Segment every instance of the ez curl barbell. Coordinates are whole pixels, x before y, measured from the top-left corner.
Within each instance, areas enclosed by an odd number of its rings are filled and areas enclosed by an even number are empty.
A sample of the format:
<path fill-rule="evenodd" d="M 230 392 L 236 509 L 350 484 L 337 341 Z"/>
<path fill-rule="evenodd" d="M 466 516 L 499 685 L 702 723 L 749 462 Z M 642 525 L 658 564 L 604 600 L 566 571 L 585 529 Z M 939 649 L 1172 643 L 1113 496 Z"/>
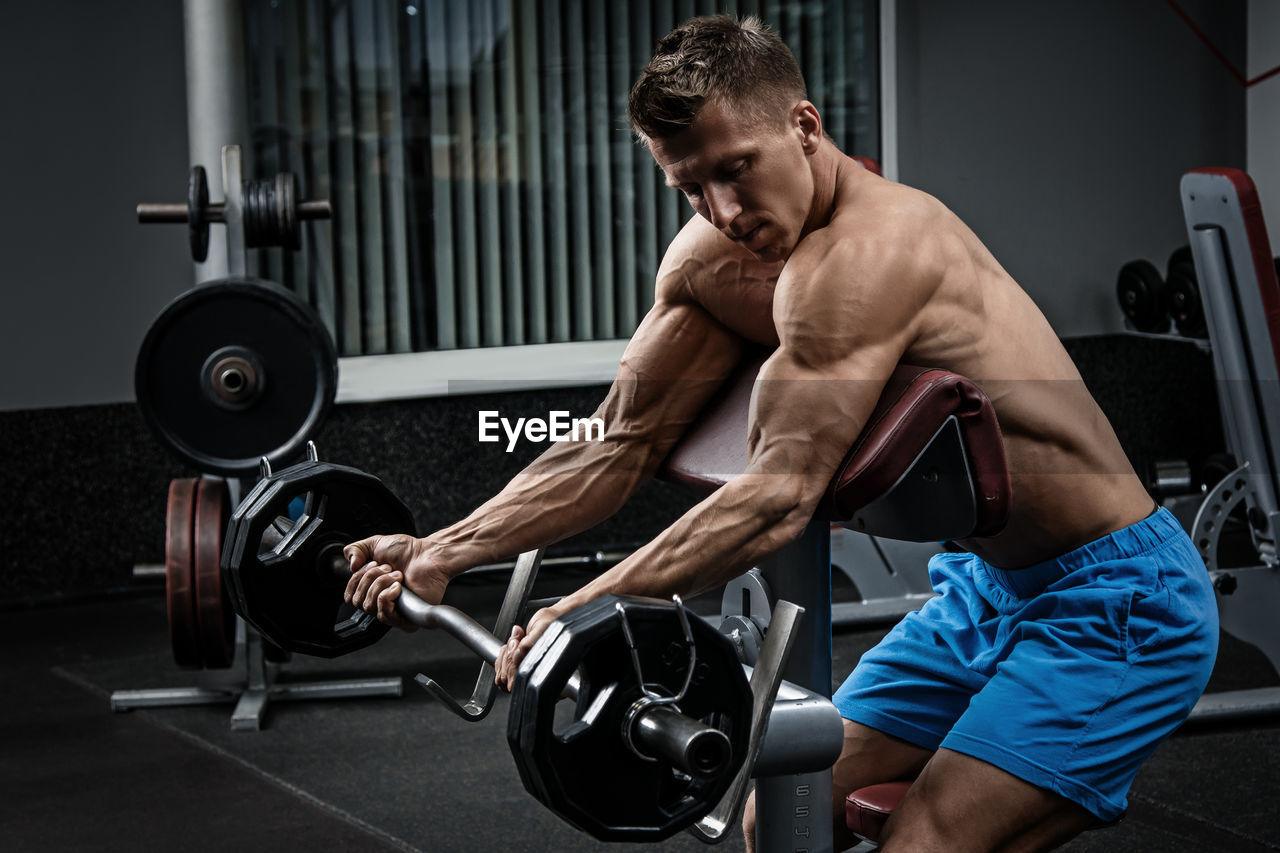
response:
<path fill-rule="evenodd" d="M 525 788 L 565 820 L 605 840 L 655 840 L 668 837 L 711 811 L 729 788 L 748 754 L 753 696 L 730 640 L 700 619 L 689 619 L 682 605 L 607 595 L 567 614 L 551 625 L 521 664 L 512 690 L 507 727 L 508 742 Z M 412 514 L 378 478 L 357 470 L 312 459 L 263 478 L 230 517 L 222 561 L 235 610 L 269 640 L 290 651 L 332 657 L 368 646 L 386 633 L 387 626 L 345 602 L 343 594 L 351 572 L 342 551 L 345 544 L 385 530 L 413 532 Z M 491 667 L 502 648 L 498 638 L 462 611 L 447 605 L 432 605 L 405 589 L 397 601 L 397 611 L 413 624 L 450 633 Z M 462 704 L 425 675 L 417 680 L 464 719 L 481 719 L 493 698 Z M 570 719 L 554 709 L 563 696 L 574 703 Z"/>

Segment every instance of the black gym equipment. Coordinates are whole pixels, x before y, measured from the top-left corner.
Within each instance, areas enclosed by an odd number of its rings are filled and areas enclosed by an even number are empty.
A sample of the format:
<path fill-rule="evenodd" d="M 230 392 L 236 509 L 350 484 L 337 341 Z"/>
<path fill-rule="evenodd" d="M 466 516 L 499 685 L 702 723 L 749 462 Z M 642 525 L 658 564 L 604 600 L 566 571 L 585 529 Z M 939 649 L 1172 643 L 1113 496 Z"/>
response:
<path fill-rule="evenodd" d="M 1178 332 L 1186 337 L 1205 338 L 1208 332 L 1194 260 L 1189 245 L 1173 251 L 1168 263 L 1166 279 L 1170 312 Z"/>
<path fill-rule="evenodd" d="M 723 796 L 747 750 L 752 696 L 734 650 L 725 637 L 701 619 L 672 619 L 670 605 L 606 595 L 560 618 L 553 639 L 538 644 L 522 664 L 515 681 L 506 734 L 526 789 L 572 823 L 602 840 L 660 839 L 702 817 Z M 553 709 L 576 672 L 580 674 L 574 720 L 561 726 Z M 565 773 L 565 768 L 591 766 L 595 761 L 611 768 L 609 774 Z"/>
<path fill-rule="evenodd" d="M 1280 555 L 1280 390 L 1280 283 L 1257 189 L 1249 175 L 1234 168 L 1205 168 L 1183 175 L 1180 192 L 1211 349 L 1227 453 L 1206 461 L 1205 491 L 1190 532 L 1216 589 L 1221 629 L 1258 648 L 1273 665 L 1280 665 L 1280 637 L 1274 616 L 1280 603 L 1280 584 L 1276 584 Z M 1280 687 L 1204 693 L 1192 711 L 1192 719 L 1217 721 L 1280 711 Z"/>
<path fill-rule="evenodd" d="M 296 176 L 291 173 L 280 173 L 271 179 L 242 182 L 244 244 L 249 248 L 279 246 L 297 250 L 301 243 L 301 221 L 328 218 L 332 215 L 329 200 L 300 201 Z M 206 172 L 202 166 L 196 165 L 190 171 L 186 203 L 139 203 L 136 212 L 140 223 L 187 223 L 192 257 L 197 262 L 206 261 L 208 251 L 210 223 L 228 223 L 228 208 L 226 202 L 210 203 Z"/>
<path fill-rule="evenodd" d="M 193 258 L 206 258 L 212 221 L 226 224 L 226 279 L 207 282 L 177 297 L 156 319 L 142 344 L 135 369 L 135 388 L 141 414 L 163 445 L 189 465 L 234 478 L 227 482 L 208 477 L 173 486 L 168 506 L 166 575 L 171 644 L 180 666 L 206 670 L 191 687 L 113 691 L 112 709 L 234 702 L 230 728 L 239 731 L 259 730 L 268 700 L 328 699 L 402 695 L 400 677 L 322 681 L 276 680 L 277 668 L 289 655 L 235 618 L 222 575 L 221 554 L 229 509 L 240 492 L 240 477 L 296 460 L 335 400 L 338 358 L 326 328 L 307 304 L 276 284 L 247 277 L 247 248 L 276 245 L 299 248 L 302 220 L 329 217 L 328 201 L 299 202 L 296 178 L 286 173 L 265 181 L 242 181 L 241 148 L 230 144 L 221 150 L 224 201 L 210 205 L 206 172 L 196 165 L 189 175 L 186 204 L 140 204 L 137 213 L 142 222 L 187 222 Z"/>
<path fill-rule="evenodd" d="M 234 512 L 227 533 L 222 562 L 238 613 L 281 649 L 323 657 L 336 657 L 364 648 L 380 639 L 389 628 L 375 617 L 344 603 L 343 595 L 350 572 L 341 549 L 348 543 L 386 529 L 411 534 L 416 530 L 412 513 L 380 480 L 362 471 L 334 464 L 306 461 L 262 479 Z M 290 505 L 303 504 L 300 517 L 290 518 Z"/>
<path fill-rule="evenodd" d="M 554 623 L 521 666 L 511 703 L 507 735 L 525 788 L 563 818 L 596 837 L 609 840 L 656 840 L 670 836 L 709 812 L 725 794 L 746 757 L 750 731 L 752 694 L 731 643 L 708 624 L 687 618 L 682 607 L 645 600 L 604 597 Z M 342 600 L 350 570 L 342 551 L 344 544 L 382 530 L 413 531 L 412 515 L 379 479 L 354 468 L 309 460 L 263 478 L 232 515 L 222 560 L 239 614 L 273 643 L 293 651 L 332 658 L 362 648 L 382 637 L 387 627 Z M 404 589 L 396 609 L 417 626 L 445 629 L 492 666 L 503 645 L 495 636 L 453 607 L 429 604 Z M 427 678 L 418 680 L 467 719 L 476 718 Z M 571 722 L 560 722 L 554 707 L 564 693 L 576 702 Z M 603 762 L 610 767 L 608 775 L 587 772 Z"/>
<path fill-rule="evenodd" d="M 196 513 L 193 528 L 193 573 L 195 592 L 197 624 L 202 665 L 207 668 L 224 669 L 232 665 L 235 649 L 235 617 L 222 576 L 220 561 L 224 535 L 230 511 L 230 497 L 226 481 L 219 478 L 204 477 L 196 485 Z"/>
<path fill-rule="evenodd" d="M 329 334 L 311 307 L 283 287 L 267 281 L 247 278 L 230 278 L 204 283 L 174 299 L 159 315 L 146 334 L 135 362 L 135 388 L 139 409 L 155 436 L 173 453 L 199 470 L 242 477 L 257 470 L 263 456 L 275 465 L 296 459 L 332 404 L 337 386 L 337 355 Z"/>
<path fill-rule="evenodd" d="M 1117 297 L 1123 313 L 1137 331 L 1152 333 L 1168 331 L 1170 312 L 1166 283 L 1155 266 L 1146 260 L 1133 260 L 1121 267 L 1116 282 Z"/>
<path fill-rule="evenodd" d="M 193 571 L 193 529 L 195 518 L 195 494 L 196 478 L 173 479 L 169 487 L 166 515 L 165 571 L 166 575 L 166 605 L 171 649 L 176 663 L 183 667 L 198 667 L 202 664 L 199 651 Z"/>
<path fill-rule="evenodd" d="M 171 481 L 166 512 L 166 555 L 165 570 L 167 609 L 171 646 L 176 664 L 185 668 L 227 668 L 233 662 L 235 641 L 235 622 L 220 568 L 221 550 L 229 513 L 229 497 L 226 481 L 216 478 L 184 478 Z"/>

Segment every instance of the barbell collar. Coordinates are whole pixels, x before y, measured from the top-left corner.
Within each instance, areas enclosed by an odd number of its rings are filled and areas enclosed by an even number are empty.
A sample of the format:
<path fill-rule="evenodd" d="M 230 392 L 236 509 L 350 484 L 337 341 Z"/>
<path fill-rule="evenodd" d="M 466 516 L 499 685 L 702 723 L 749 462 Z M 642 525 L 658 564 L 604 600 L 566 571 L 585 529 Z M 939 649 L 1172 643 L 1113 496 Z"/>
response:
<path fill-rule="evenodd" d="M 722 730 L 710 727 L 681 713 L 670 705 L 656 704 L 642 699 L 634 705 L 624 721 L 624 735 L 629 745 L 639 756 L 653 760 L 662 759 L 681 769 L 693 778 L 710 779 L 724 772 L 732 760 L 732 745 Z"/>

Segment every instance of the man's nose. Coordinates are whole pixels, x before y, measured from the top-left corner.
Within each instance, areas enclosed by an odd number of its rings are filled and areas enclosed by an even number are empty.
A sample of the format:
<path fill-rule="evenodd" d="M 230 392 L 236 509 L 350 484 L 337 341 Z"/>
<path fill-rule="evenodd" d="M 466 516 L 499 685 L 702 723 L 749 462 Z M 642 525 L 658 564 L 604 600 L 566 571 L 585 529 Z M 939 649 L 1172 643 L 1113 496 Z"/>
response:
<path fill-rule="evenodd" d="M 742 207 L 738 202 L 736 195 L 730 188 L 706 186 L 704 190 L 709 219 L 716 228 L 722 231 L 729 231 L 732 223 L 742 211 Z"/>

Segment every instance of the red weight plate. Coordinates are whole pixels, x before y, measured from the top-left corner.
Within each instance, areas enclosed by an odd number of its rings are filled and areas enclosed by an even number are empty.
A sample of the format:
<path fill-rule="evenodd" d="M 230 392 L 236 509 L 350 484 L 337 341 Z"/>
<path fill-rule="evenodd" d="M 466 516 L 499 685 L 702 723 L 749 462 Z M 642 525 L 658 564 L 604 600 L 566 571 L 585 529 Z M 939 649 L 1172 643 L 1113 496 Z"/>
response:
<path fill-rule="evenodd" d="M 174 479 L 169 487 L 166 521 L 166 594 L 170 640 L 175 660 L 180 666 L 197 668 L 202 666 L 198 637 L 193 570 L 193 533 L 194 529 L 196 478 Z"/>
<path fill-rule="evenodd" d="M 230 504 L 226 481 L 214 478 L 204 478 L 199 481 L 196 491 L 194 530 L 194 579 L 199 642 L 204 664 L 207 668 L 226 668 L 232 665 L 234 654 L 235 626 L 234 615 L 222 576 L 220 561 L 224 536 L 230 513 Z"/>

